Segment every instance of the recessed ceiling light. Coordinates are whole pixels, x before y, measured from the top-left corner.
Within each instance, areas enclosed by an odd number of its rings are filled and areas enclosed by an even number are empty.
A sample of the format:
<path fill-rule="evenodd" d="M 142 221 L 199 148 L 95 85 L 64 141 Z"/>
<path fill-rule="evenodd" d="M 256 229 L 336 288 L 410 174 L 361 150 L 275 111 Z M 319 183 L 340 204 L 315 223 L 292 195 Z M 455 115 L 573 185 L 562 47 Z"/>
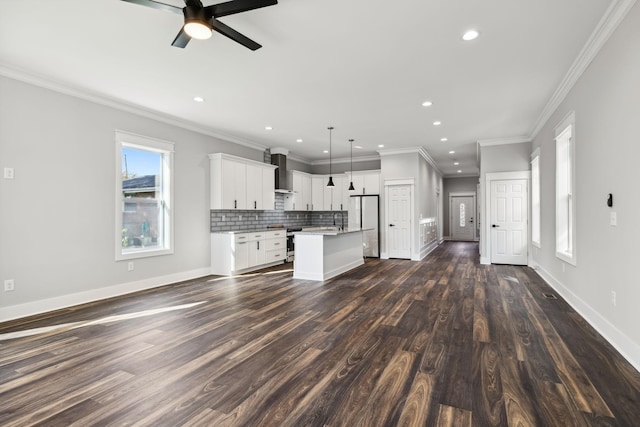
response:
<path fill-rule="evenodd" d="M 304 141 L 303 140 L 299 138 L 295 140 L 297 141 L 296 142 L 300 143 Z"/>
<path fill-rule="evenodd" d="M 422 104 L 422 106 L 427 107 L 431 106 L 434 104 L 430 101 L 424 101 Z"/>
<path fill-rule="evenodd" d="M 434 121 L 433 124 L 434 126 L 438 126 L 441 125 L 441 121 Z"/>
<path fill-rule="evenodd" d="M 330 152 L 327 150 L 323 150 L 323 154 L 324 152 L 325 154 Z"/>
<path fill-rule="evenodd" d="M 384 148 L 384 144 L 380 144 L 379 143 L 378 148 Z"/>
<path fill-rule="evenodd" d="M 448 138 L 444 137 L 439 140 L 443 142 L 449 141 L 448 140 Z"/>
<path fill-rule="evenodd" d="M 455 166 L 459 165 L 459 162 L 454 162 L 454 164 Z"/>
<path fill-rule="evenodd" d="M 461 170 L 457 170 L 457 173 L 461 173 L 463 171 Z"/>
<path fill-rule="evenodd" d="M 455 154 L 455 152 L 456 151 L 453 150 L 449 151 L 449 154 Z"/>
<path fill-rule="evenodd" d="M 192 99 L 196 102 L 200 102 L 199 103 L 206 101 L 205 100 L 203 97 L 200 96 L 196 96 Z"/>
<path fill-rule="evenodd" d="M 475 39 L 479 36 L 479 32 L 475 30 L 468 30 L 463 34 L 462 39 L 465 41 L 470 41 Z"/>
<path fill-rule="evenodd" d="M 362 146 L 356 145 L 353 147 L 357 149 L 362 149 Z"/>
<path fill-rule="evenodd" d="M 268 131 L 273 130 L 273 127 L 271 126 L 265 126 L 265 130 L 270 130 Z"/>

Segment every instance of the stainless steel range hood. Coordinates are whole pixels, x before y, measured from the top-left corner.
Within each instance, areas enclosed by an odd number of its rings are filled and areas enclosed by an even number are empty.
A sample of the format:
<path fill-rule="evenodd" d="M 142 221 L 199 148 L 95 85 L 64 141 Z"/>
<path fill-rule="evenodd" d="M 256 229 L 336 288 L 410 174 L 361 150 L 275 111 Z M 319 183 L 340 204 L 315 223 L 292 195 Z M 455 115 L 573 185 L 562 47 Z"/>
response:
<path fill-rule="evenodd" d="M 283 148 L 271 148 L 271 164 L 278 166 L 278 167 L 275 171 L 275 193 L 285 193 L 289 194 L 293 192 L 288 188 L 287 160 L 288 150 Z"/>

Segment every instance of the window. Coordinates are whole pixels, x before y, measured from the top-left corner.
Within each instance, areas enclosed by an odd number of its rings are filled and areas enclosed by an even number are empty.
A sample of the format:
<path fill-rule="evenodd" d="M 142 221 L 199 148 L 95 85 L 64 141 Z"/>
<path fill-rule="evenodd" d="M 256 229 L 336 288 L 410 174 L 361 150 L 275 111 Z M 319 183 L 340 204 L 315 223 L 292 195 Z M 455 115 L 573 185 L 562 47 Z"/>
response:
<path fill-rule="evenodd" d="M 460 227 L 463 228 L 466 226 L 465 209 L 465 205 L 464 203 L 460 203 L 460 208 L 459 206 L 460 213 L 459 211 L 460 223 Z"/>
<path fill-rule="evenodd" d="M 571 264 L 576 266 L 575 241 L 576 237 L 575 206 L 574 180 L 575 162 L 574 152 L 575 138 L 575 115 L 571 112 L 556 129 L 556 253 L 557 257 Z"/>
<path fill-rule="evenodd" d="M 173 143 L 149 138 L 120 131 L 116 132 L 116 260 L 145 257 L 173 253 L 173 212 L 172 207 L 173 195 Z"/>
<path fill-rule="evenodd" d="M 532 189 L 531 193 L 532 225 L 532 244 L 536 247 L 541 248 L 540 237 L 541 232 L 540 227 L 540 216 L 541 212 L 540 201 L 540 167 L 539 162 L 540 156 L 538 147 L 532 155 L 531 166 L 531 174 L 532 178 L 531 183 Z"/>

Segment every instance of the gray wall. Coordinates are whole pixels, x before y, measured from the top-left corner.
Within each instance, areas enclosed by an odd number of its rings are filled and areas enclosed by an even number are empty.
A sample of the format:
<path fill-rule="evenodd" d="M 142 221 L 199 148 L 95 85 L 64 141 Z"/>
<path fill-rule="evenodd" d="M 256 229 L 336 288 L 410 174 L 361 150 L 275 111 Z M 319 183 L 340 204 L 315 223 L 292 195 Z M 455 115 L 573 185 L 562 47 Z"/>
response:
<path fill-rule="evenodd" d="M 530 170 L 530 165 L 531 143 L 517 143 L 513 144 L 505 144 L 480 147 L 480 185 L 479 210 L 480 240 L 479 249 L 482 258 L 486 258 L 489 253 L 488 239 L 485 238 L 485 229 L 484 224 L 486 213 L 485 199 L 486 191 L 485 186 L 487 173 L 492 173 L 522 171 L 526 171 Z"/>
<path fill-rule="evenodd" d="M 460 193 L 464 192 L 471 193 L 477 193 L 477 186 L 479 179 L 478 177 L 462 177 L 458 178 L 444 178 L 443 183 L 443 231 L 445 236 L 451 236 L 450 227 L 450 212 L 449 197 L 451 193 Z M 476 238 L 479 238 L 479 230 L 476 226 Z M 476 197 L 476 205 L 478 201 Z"/>
<path fill-rule="evenodd" d="M 15 279 L 15 292 L 0 292 L 0 320 L 10 318 L 17 312 L 45 310 L 56 304 L 62 305 L 105 295 L 104 288 L 122 284 L 118 289 L 125 291 L 128 284 L 135 283 L 134 288 L 206 273 L 210 265 L 209 153 L 223 152 L 262 161 L 264 152 L 223 141 L 120 110 L 6 78 L 0 77 L 0 154 L 2 166 L 15 168 L 15 180 L 0 179 L 0 279 Z M 127 262 L 115 262 L 115 129 L 175 142 L 175 254 L 135 259 L 135 271 L 127 272 Z"/>
<path fill-rule="evenodd" d="M 640 156 L 640 122 L 638 118 L 640 111 L 640 56 L 637 49 L 640 44 L 640 5 L 637 3 L 533 141 L 532 148 L 540 148 L 541 187 L 541 249 L 533 248 L 533 262 L 539 270 L 574 307 L 630 360 L 640 370 L 640 284 L 638 273 L 638 245 L 640 234 L 637 218 L 640 209 L 638 160 Z M 555 256 L 555 158 L 554 129 L 570 111 L 575 111 L 575 138 L 576 174 L 574 195 L 576 203 L 576 248 L 577 266 L 566 264 Z M 610 212 L 617 212 L 618 226 L 609 225 Z M 607 193 L 613 193 L 613 208 L 606 207 Z M 616 292 L 616 306 L 612 302 L 611 291 Z"/>

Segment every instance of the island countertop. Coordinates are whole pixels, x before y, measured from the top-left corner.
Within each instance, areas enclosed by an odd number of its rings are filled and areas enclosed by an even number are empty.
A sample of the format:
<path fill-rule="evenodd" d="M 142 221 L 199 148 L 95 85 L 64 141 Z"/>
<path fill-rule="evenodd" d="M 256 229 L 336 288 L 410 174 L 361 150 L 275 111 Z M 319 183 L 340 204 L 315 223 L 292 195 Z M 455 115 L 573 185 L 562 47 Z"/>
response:
<path fill-rule="evenodd" d="M 370 230 L 371 229 L 353 228 L 348 228 L 340 229 L 337 227 L 306 227 L 299 231 L 294 232 L 294 235 L 339 235 L 352 233 Z"/>

